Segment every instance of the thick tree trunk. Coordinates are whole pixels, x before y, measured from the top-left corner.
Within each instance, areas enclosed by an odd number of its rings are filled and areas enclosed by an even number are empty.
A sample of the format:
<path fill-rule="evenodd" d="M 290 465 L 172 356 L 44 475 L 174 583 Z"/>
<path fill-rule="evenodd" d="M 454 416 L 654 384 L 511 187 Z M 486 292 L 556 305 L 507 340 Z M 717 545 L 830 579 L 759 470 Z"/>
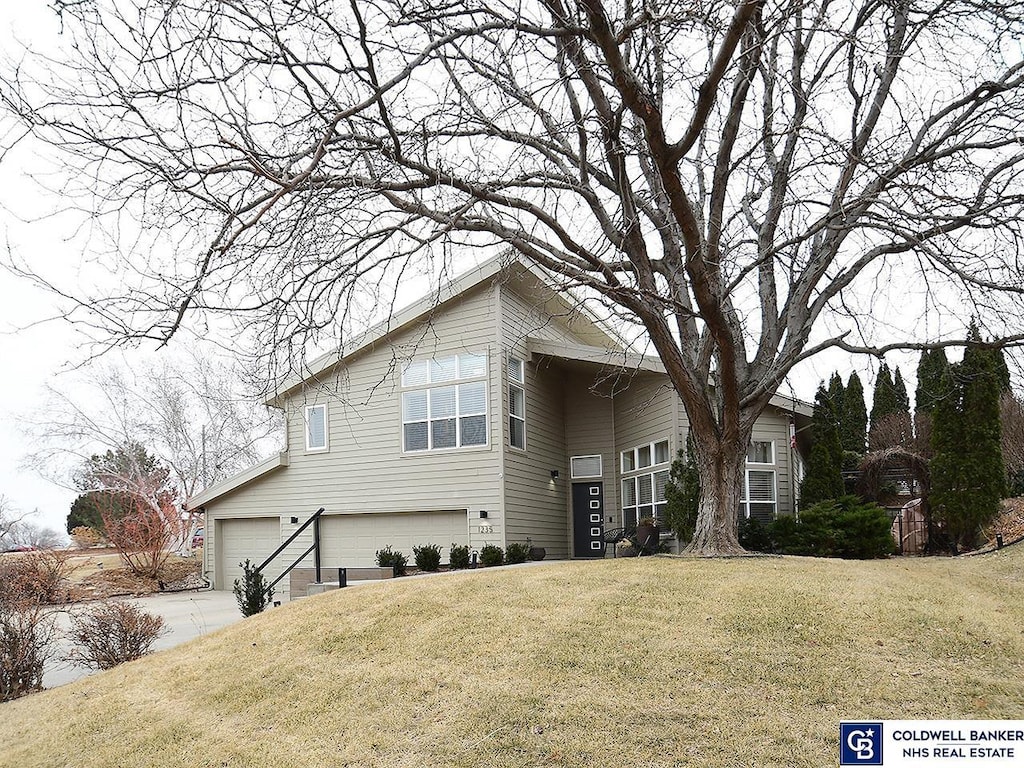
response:
<path fill-rule="evenodd" d="M 698 556 L 717 556 L 745 553 L 739 543 L 737 533 L 739 506 L 743 487 L 748 439 L 723 441 L 714 436 L 703 436 L 693 433 L 700 484 L 700 494 L 697 520 L 693 538 L 683 553 Z"/>

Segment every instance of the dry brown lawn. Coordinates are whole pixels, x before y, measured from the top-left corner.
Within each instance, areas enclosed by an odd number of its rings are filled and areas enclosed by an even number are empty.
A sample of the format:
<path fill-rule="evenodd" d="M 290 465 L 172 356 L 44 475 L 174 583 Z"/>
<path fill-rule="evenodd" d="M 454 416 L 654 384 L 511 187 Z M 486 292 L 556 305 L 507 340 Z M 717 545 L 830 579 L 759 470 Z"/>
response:
<path fill-rule="evenodd" d="M 843 718 L 1024 718 L 1024 544 L 994 554 L 971 558 L 849 562 L 795 558 L 755 558 L 706 561 L 659 558 L 563 563 L 388 581 L 299 601 L 174 649 L 68 686 L 0 706 L 0 766 L 33 766 L 382 766 L 516 766 L 816 766 L 837 764 L 837 723 Z"/>

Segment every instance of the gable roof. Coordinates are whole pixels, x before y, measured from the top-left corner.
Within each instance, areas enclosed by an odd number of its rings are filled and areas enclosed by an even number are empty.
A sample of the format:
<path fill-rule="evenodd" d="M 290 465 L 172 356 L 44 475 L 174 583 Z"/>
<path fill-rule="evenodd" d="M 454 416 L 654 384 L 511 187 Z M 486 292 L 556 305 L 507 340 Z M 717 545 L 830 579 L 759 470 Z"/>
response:
<path fill-rule="evenodd" d="M 569 317 L 570 331 L 585 345 L 606 349 L 623 349 L 627 346 L 617 333 L 564 290 L 555 286 L 551 277 L 545 270 L 517 255 L 504 254 L 492 258 L 446 283 L 335 349 L 316 358 L 298 372 L 286 379 L 266 404 L 279 407 L 285 398 L 305 382 L 317 378 L 361 352 L 373 349 L 377 344 L 410 327 L 442 309 L 452 301 L 484 285 L 515 278 L 530 291 L 531 296 L 552 317 Z"/>
<path fill-rule="evenodd" d="M 185 509 L 194 510 L 215 499 L 225 495 L 279 468 L 289 466 L 289 457 L 287 451 L 282 451 L 270 457 L 258 464 L 198 493 L 185 501 Z"/>

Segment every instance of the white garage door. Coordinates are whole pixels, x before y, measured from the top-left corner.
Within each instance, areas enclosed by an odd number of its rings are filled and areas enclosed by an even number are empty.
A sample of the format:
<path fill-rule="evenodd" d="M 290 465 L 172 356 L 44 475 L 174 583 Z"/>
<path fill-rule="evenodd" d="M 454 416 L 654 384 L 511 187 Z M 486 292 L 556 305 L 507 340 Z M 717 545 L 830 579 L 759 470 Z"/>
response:
<path fill-rule="evenodd" d="M 442 562 L 446 562 L 452 542 L 463 545 L 468 542 L 468 525 L 466 511 L 451 512 L 430 512 L 341 515 L 325 515 L 321 520 L 322 565 L 326 568 L 349 567 L 368 567 L 376 565 L 376 552 L 388 545 L 406 554 L 410 565 L 414 564 L 412 547 L 430 544 L 442 546 Z"/>
<path fill-rule="evenodd" d="M 280 521 L 278 517 L 231 519 L 218 521 L 217 534 L 215 545 L 218 555 L 218 589 L 232 589 L 235 580 L 241 578 L 242 570 L 239 564 L 247 559 L 257 565 L 263 562 L 281 543 Z"/>

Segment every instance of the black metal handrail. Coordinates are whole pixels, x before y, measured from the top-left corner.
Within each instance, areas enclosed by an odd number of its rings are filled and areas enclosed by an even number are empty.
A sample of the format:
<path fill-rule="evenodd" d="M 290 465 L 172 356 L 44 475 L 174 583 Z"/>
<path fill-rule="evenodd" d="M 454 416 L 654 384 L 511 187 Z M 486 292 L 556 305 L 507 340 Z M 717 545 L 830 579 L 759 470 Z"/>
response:
<path fill-rule="evenodd" d="M 260 573 L 273 561 L 302 533 L 313 523 L 313 544 L 278 576 L 266 589 L 267 593 L 297 566 L 304 559 L 312 552 L 314 556 L 314 561 L 317 583 L 321 583 L 320 532 L 319 519 L 326 509 L 321 507 L 305 522 L 260 565 L 255 569 Z"/>

